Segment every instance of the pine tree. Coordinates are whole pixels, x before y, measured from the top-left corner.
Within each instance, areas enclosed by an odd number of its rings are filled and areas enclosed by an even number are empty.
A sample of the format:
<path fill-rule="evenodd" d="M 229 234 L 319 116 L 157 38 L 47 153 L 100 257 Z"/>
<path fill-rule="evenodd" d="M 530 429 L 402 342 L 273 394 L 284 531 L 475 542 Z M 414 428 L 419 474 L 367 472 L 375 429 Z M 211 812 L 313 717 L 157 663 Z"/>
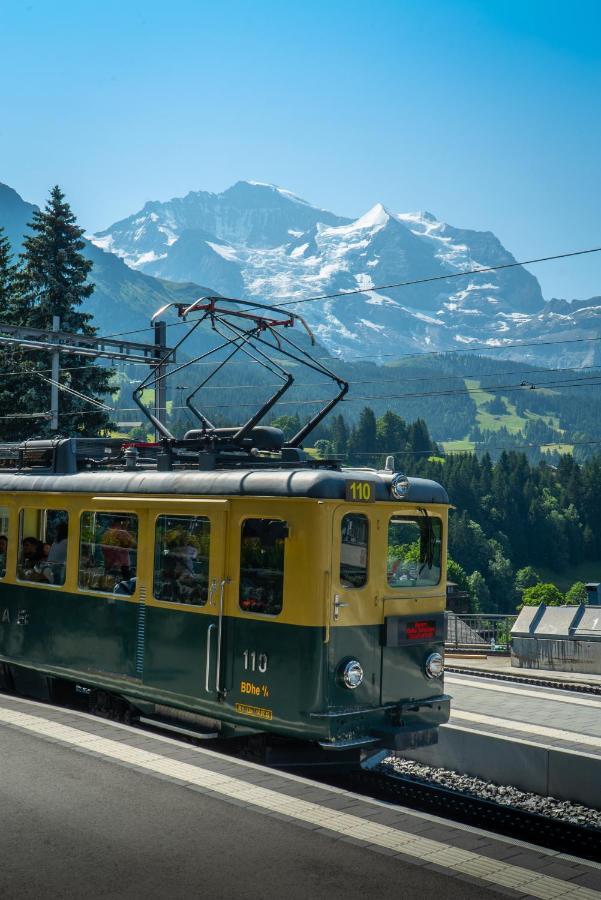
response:
<path fill-rule="evenodd" d="M 398 454 L 404 449 L 407 439 L 407 427 L 405 421 L 397 414 L 389 410 L 382 417 L 377 420 L 377 432 L 380 449 L 383 454 Z"/>
<path fill-rule="evenodd" d="M 423 419 L 419 418 L 409 426 L 408 435 L 408 449 L 417 454 L 421 454 L 437 450 L 436 445 L 431 441 L 427 425 Z"/>
<path fill-rule="evenodd" d="M 367 466 L 377 464 L 377 428 L 375 415 L 371 407 L 364 407 L 360 414 L 357 425 L 353 429 L 349 439 L 348 446 L 351 461 L 358 465 Z"/>
<path fill-rule="evenodd" d="M 7 322 L 10 315 L 10 309 L 12 305 L 15 293 L 15 284 L 17 277 L 17 268 L 13 261 L 13 256 L 10 243 L 2 227 L 0 225 L 0 321 Z"/>
<path fill-rule="evenodd" d="M 21 373 L 28 364 L 25 354 L 14 345 L 3 343 L 0 347 L 0 437 L 11 440 L 19 436 L 18 431 L 23 425 L 23 420 L 8 418 L 19 410 L 23 379 Z M 18 268 L 14 263 L 10 243 L 2 228 L 0 228 L 0 322 L 7 324 L 15 324 L 15 314 L 18 292 Z"/>
<path fill-rule="evenodd" d="M 46 329 L 52 328 L 53 316 L 59 316 L 61 330 L 93 336 L 97 331 L 91 324 L 92 315 L 81 311 L 80 307 L 93 293 L 94 285 L 87 280 L 93 264 L 83 256 L 83 230 L 76 223 L 76 219 L 59 186 L 54 186 L 44 211 L 36 211 L 28 227 L 32 233 L 26 237 L 9 313 L 11 323 Z M 106 430 L 110 423 L 108 415 L 100 409 L 61 390 L 60 395 L 60 432 L 64 434 L 94 435 Z M 110 370 L 96 366 L 85 356 L 70 355 L 60 379 L 61 383 L 87 396 L 97 397 L 111 393 Z M 36 371 L 48 376 L 51 362 L 50 354 L 40 352 L 33 357 L 28 353 L 29 364 L 23 368 L 32 374 L 20 379 L 21 389 L 17 402 L 18 411 L 30 413 L 48 411 L 50 407 L 50 386 L 34 375 Z M 0 429 L 0 434 L 13 439 L 51 434 L 48 418 L 12 420 L 10 429 Z M 61 364 L 65 366 L 65 356 L 61 356 Z"/>
<path fill-rule="evenodd" d="M 94 334 L 95 330 L 90 326 L 91 315 L 79 311 L 79 306 L 93 294 L 94 285 L 87 281 L 93 264 L 81 254 L 86 244 L 82 239 L 84 230 L 77 226 L 75 217 L 60 188 L 55 186 L 43 211 L 36 211 L 28 227 L 33 233 L 24 239 L 24 251 L 20 257 L 22 264 L 23 308 L 28 318 L 27 324 L 42 328 L 50 328 L 55 315 L 60 317 L 62 330 L 79 333 Z"/>
<path fill-rule="evenodd" d="M 334 454 L 341 459 L 345 459 L 348 447 L 348 429 L 343 416 L 340 414 L 333 417 L 331 428 L 331 437 Z"/>

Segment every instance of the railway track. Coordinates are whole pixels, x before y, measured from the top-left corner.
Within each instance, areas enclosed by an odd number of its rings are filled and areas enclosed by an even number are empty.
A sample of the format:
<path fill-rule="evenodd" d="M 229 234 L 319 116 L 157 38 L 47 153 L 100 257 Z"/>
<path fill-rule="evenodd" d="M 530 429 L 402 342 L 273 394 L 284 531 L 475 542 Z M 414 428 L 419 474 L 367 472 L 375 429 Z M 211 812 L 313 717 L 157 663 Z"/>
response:
<path fill-rule="evenodd" d="M 546 688 L 550 688 L 601 696 L 601 685 L 588 684 L 568 681 L 534 677 L 520 674 L 510 674 L 495 672 L 463 666 L 455 666 L 446 656 L 445 672 L 451 674 L 465 675 L 499 681 L 519 683 Z"/>
<path fill-rule="evenodd" d="M 338 776 L 328 775 L 317 780 L 386 802 L 399 804 L 443 818 L 528 842 L 532 844 L 597 862 L 601 862 L 601 829 L 577 825 L 462 793 L 442 786 L 406 777 L 383 773 L 376 770 Z"/>

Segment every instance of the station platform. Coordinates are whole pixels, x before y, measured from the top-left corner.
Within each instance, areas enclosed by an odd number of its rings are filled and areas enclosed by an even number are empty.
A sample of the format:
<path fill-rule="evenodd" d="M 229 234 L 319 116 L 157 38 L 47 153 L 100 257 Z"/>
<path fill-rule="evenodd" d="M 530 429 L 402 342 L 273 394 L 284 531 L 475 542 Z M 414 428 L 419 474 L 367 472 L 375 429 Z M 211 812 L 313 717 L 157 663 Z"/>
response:
<path fill-rule="evenodd" d="M 524 738 L 543 744 L 550 744 L 561 749 L 590 753 L 601 758 L 601 697 L 530 684 L 526 685 L 472 675 L 448 673 L 445 679 L 445 687 L 452 697 L 451 723 L 455 725 L 467 724 L 479 728 L 484 727 L 494 733 L 509 734 L 517 739 Z"/>
<path fill-rule="evenodd" d="M 485 660 L 461 660 L 462 672 L 452 671 L 454 663 L 449 661 L 451 669 L 445 676 L 445 689 L 452 697 L 450 723 L 440 729 L 439 742 L 436 746 L 402 754 L 425 763 L 484 778 L 502 785 L 511 785 L 526 791 L 580 803 L 601 810 L 601 697 L 574 690 L 567 691 L 533 683 L 526 684 L 490 677 L 491 673 L 504 673 L 508 667 L 497 657 L 489 660 L 484 674 L 480 668 Z M 592 676 L 570 674 L 570 678 L 583 678 L 588 685 Z"/>
<path fill-rule="evenodd" d="M 421 898 L 430 891 L 449 898 L 537 897 L 546 900 L 601 900 L 601 866 L 438 818 L 374 800 L 290 774 L 279 772 L 117 723 L 7 695 L 0 695 L 1 788 L 3 819 L 2 862 L 0 866 L 0 893 L 8 900 L 30 897 L 143 898 L 207 896 L 218 898 L 354 898 L 399 896 Z"/>

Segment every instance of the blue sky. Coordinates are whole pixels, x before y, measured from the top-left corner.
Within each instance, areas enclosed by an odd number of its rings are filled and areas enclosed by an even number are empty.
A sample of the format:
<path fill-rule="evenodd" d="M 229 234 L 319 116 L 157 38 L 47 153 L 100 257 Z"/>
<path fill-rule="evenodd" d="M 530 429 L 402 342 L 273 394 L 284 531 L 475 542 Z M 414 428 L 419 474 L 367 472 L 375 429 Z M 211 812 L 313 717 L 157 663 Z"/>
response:
<path fill-rule="evenodd" d="M 83 226 L 96 231 L 137 210 L 147 199 L 168 199 L 194 189 L 220 191 L 239 179 L 254 179 L 286 186 L 315 204 L 348 215 L 359 215 L 379 200 L 395 212 L 425 208 L 451 224 L 493 230 L 518 259 L 601 245 L 601 2 L 545 0 L 405 0 L 272 2 L 257 0 L 223 2 L 132 0 L 0 0 L 0 178 L 32 202 L 42 202 L 53 182 L 63 185 Z M 601 293 L 601 254 L 533 268 L 547 296 L 585 297 Z"/>

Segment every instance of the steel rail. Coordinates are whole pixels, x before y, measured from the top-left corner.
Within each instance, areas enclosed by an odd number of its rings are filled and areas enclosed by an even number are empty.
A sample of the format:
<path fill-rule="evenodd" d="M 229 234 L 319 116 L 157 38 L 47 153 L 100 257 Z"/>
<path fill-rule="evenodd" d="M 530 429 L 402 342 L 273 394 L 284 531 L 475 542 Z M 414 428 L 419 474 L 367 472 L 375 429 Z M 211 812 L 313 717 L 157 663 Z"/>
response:
<path fill-rule="evenodd" d="M 517 673 L 503 673 L 463 666 L 457 666 L 450 663 L 451 656 L 447 650 L 446 654 L 445 673 L 465 675 L 493 680 L 526 684 L 536 686 L 601 696 L 601 685 L 548 678 L 539 678 Z"/>
<path fill-rule="evenodd" d="M 521 840 L 544 847 L 601 863 L 601 829 L 569 823 L 564 820 L 532 812 L 413 778 L 373 770 L 338 776 L 330 774 L 317 780 L 383 801 L 401 804 L 417 810 Z"/>

